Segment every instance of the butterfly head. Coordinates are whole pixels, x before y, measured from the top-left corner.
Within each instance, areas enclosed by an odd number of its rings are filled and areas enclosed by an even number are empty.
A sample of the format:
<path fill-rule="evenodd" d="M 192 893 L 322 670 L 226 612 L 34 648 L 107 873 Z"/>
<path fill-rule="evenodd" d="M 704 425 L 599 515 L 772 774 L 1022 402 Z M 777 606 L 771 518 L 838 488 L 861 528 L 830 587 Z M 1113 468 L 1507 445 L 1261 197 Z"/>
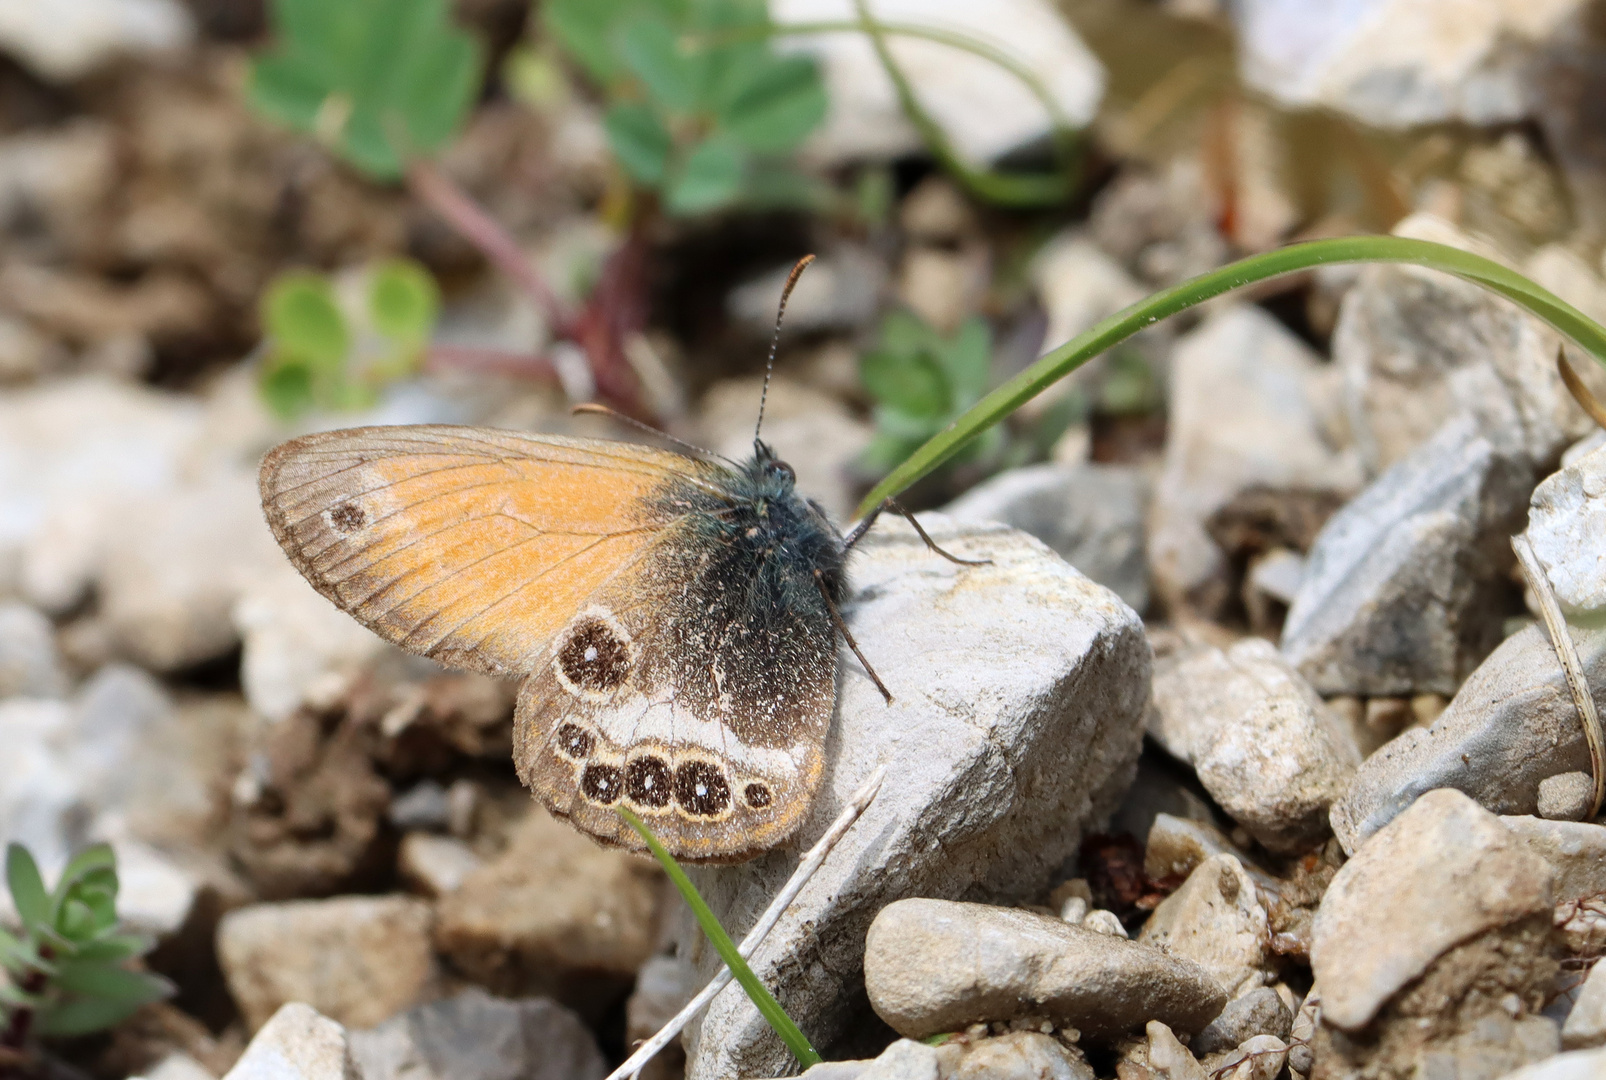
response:
<path fill-rule="evenodd" d="M 786 497 L 794 491 L 796 477 L 793 468 L 786 462 L 779 458 L 773 448 L 760 440 L 754 439 L 754 457 L 748 464 L 748 474 L 756 492 L 775 498 Z"/>

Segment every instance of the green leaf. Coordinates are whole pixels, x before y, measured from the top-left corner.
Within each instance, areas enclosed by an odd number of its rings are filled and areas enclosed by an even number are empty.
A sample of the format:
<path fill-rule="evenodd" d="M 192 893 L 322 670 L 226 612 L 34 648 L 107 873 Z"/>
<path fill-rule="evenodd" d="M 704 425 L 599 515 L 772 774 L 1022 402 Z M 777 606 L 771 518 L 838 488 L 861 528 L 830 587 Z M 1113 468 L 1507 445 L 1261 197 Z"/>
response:
<path fill-rule="evenodd" d="M 669 183 L 665 203 L 671 213 L 689 215 L 710 211 L 732 203 L 741 191 L 745 159 L 740 149 L 728 140 L 713 135 L 696 146 L 686 158 Z"/>
<path fill-rule="evenodd" d="M 78 949 L 73 959 L 80 961 L 92 961 L 116 963 L 142 955 L 150 950 L 155 945 L 151 939 L 142 935 L 114 934 L 84 943 Z"/>
<path fill-rule="evenodd" d="M 758 979 L 684 871 L 637 815 L 620 805 L 616 810 L 642 838 L 674 884 L 718 954 L 763 1017 L 805 1068 L 821 1061 L 821 1057 L 767 989 Z"/>
<path fill-rule="evenodd" d="M 133 971 L 105 962 L 77 959 L 60 965 L 52 981 L 57 988 L 76 995 L 134 1002 L 140 1004 L 170 996 L 173 991 L 171 984 L 166 980 L 153 974 Z"/>
<path fill-rule="evenodd" d="M 541 16 L 544 26 L 581 64 L 592 77 L 605 84 L 615 81 L 624 68 L 613 47 L 611 32 L 622 13 L 632 6 L 633 0 L 546 0 L 541 6 Z"/>
<path fill-rule="evenodd" d="M 632 21 L 620 31 L 618 52 L 631 71 L 638 77 L 656 103 L 671 112 L 690 113 L 699 107 L 706 69 L 700 58 L 680 48 L 675 30 L 660 18 L 642 17 Z"/>
<path fill-rule="evenodd" d="M 979 317 L 971 317 L 966 320 L 938 352 L 938 356 L 953 385 L 956 405 L 967 406 L 975 402 L 986 392 L 991 374 L 991 331 L 985 320 Z"/>
<path fill-rule="evenodd" d="M 784 153 L 797 147 L 820 123 L 826 115 L 828 100 L 815 63 L 807 57 L 791 56 L 772 60 L 760 68 L 748 84 L 720 113 L 720 123 L 729 134 L 747 148 L 757 153 Z"/>
<path fill-rule="evenodd" d="M 417 348 L 428 340 L 439 313 L 440 293 L 433 277 L 423 266 L 411 260 L 395 259 L 380 263 L 373 269 L 369 290 L 369 307 L 374 326 L 379 332 L 409 347 Z"/>
<path fill-rule="evenodd" d="M 258 386 L 263 400 L 274 413 L 284 419 L 292 419 L 304 413 L 314 405 L 313 376 L 305 362 L 299 360 L 270 357 L 263 367 Z"/>
<path fill-rule="evenodd" d="M 25 928 L 48 923 L 51 917 L 52 904 L 35 861 L 25 847 L 17 843 L 10 843 L 7 848 L 6 875 L 12 902 Z"/>
<path fill-rule="evenodd" d="M 901 354 L 888 351 L 872 351 L 861 356 L 860 375 L 868 393 L 875 401 L 912 417 L 933 418 L 945 415 L 954 405 L 949 379 L 927 353 Z"/>
<path fill-rule="evenodd" d="M 904 309 L 894 309 L 883 318 L 880 328 L 880 345 L 883 350 L 902 356 L 913 356 L 923 352 L 936 353 L 942 346 L 942 341 L 931 327 L 911 312 Z"/>
<path fill-rule="evenodd" d="M 301 362 L 313 376 L 342 368 L 351 346 L 351 333 L 335 300 L 332 284 L 322 275 L 301 271 L 289 271 L 276 278 L 269 287 L 262 301 L 262 321 L 276 351 L 283 356 Z"/>
<path fill-rule="evenodd" d="M 482 55 L 476 40 L 452 25 L 445 0 L 278 0 L 272 11 L 277 47 L 254 62 L 250 80 L 250 99 L 259 110 L 305 133 L 316 135 L 353 164 L 378 179 L 399 177 L 408 158 L 438 152 L 459 130 L 481 83 Z"/>
<path fill-rule="evenodd" d="M 613 152 L 626 172 L 640 183 L 654 187 L 662 183 L 667 170 L 668 156 L 672 146 L 671 136 L 658 115 L 648 106 L 638 103 L 620 103 L 610 108 L 605 117 L 604 124 Z"/>
<path fill-rule="evenodd" d="M 856 512 L 861 516 L 954 457 L 975 438 L 1079 366 L 1155 322 L 1238 287 L 1322 265 L 1359 262 L 1399 262 L 1436 269 L 1478 284 L 1507 298 L 1569 338 L 1606 365 L 1606 329 L 1531 280 L 1491 260 L 1442 244 L 1391 236 L 1358 236 L 1312 241 L 1243 259 L 1155 294 L 1107 318 L 1049 353 L 997 388 L 907 458 L 867 494 Z"/>
<path fill-rule="evenodd" d="M 36 1015 L 34 1030 L 41 1036 L 63 1038 L 88 1034 L 112 1027 L 137 1011 L 146 1002 L 96 998 L 75 1000 L 59 1006 L 41 1009 Z"/>

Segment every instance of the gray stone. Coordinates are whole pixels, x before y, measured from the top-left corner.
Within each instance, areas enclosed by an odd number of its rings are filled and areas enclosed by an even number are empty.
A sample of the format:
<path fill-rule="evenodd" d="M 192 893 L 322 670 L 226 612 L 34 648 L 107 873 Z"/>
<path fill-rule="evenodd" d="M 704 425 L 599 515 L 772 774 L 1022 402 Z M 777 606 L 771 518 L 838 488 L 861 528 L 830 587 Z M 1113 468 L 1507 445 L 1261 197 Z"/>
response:
<path fill-rule="evenodd" d="M 1253 1037 L 1269 1035 L 1283 1040 L 1289 1036 L 1293 1017 L 1276 991 L 1270 987 L 1263 986 L 1252 989 L 1228 1002 L 1221 1014 L 1197 1035 L 1190 1044 L 1190 1049 L 1197 1055 L 1205 1055 L 1233 1048 Z"/>
<path fill-rule="evenodd" d="M 1252 878 L 1234 856 L 1222 853 L 1199 864 L 1177 891 L 1165 898 L 1144 924 L 1137 940 L 1199 966 L 1210 975 L 1230 999 L 1269 982 L 1270 959 L 1268 949 L 1271 938 L 1268 915 Z"/>
<path fill-rule="evenodd" d="M 1220 830 L 1206 822 L 1161 813 L 1155 816 L 1153 824 L 1148 833 L 1145 848 L 1144 872 L 1150 879 L 1185 878 L 1199 865 L 1214 856 L 1224 854 L 1232 855 L 1248 868 L 1250 858 Z"/>
<path fill-rule="evenodd" d="M 249 1027 L 256 1029 L 287 1002 L 304 1001 L 339 1021 L 356 1026 L 372 1026 L 435 995 L 440 977 L 430 942 L 431 908 L 421 900 L 399 896 L 345 896 L 329 899 L 253 905 L 231 912 L 219 923 L 216 952 L 231 993 Z"/>
<path fill-rule="evenodd" d="M 877 1057 L 856 1074 L 857 1080 L 940 1080 L 940 1058 L 937 1049 L 901 1038 L 892 1044 Z"/>
<path fill-rule="evenodd" d="M 1191 650 L 1157 663 L 1148 731 L 1170 753 L 1193 766 L 1203 787 L 1234 820 L 1270 850 L 1289 854 L 1307 849 L 1328 835 L 1328 808 L 1342 795 L 1360 762 L 1360 753 L 1342 720 L 1327 708 L 1303 677 L 1265 640 L 1250 637 L 1225 651 L 1209 647 Z"/>
<path fill-rule="evenodd" d="M 1058 1040 L 1040 1032 L 1014 1031 L 995 1037 L 976 1040 L 965 1045 L 939 1048 L 940 1080 L 1096 1080 L 1095 1072 L 1082 1056 Z"/>
<path fill-rule="evenodd" d="M 1360 767 L 1347 793 L 1333 808 L 1331 819 L 1335 834 L 1349 853 L 1427 790 L 1448 787 L 1463 791 L 1492 812 L 1511 815 L 1536 814 L 1539 785 L 1550 776 L 1589 769 L 1589 757 L 1581 723 L 1559 662 L 1543 628 L 1532 625 L 1506 639 L 1467 679 L 1445 710 L 1429 728 L 1409 728 L 1368 758 Z M 1572 628 L 1571 632 L 1599 708 L 1606 708 L 1606 631 Z"/>
<path fill-rule="evenodd" d="M 1085 575 L 1115 592 L 1121 599 L 1141 613 L 1149 603 L 1143 535 L 1147 485 L 1136 467 L 1090 464 L 1071 466 L 1045 464 L 1010 470 L 975 487 L 942 510 L 958 522 L 997 521 L 1036 536 Z"/>
<path fill-rule="evenodd" d="M 931 118 L 946 132 L 960 158 L 978 167 L 1050 133 L 1050 117 L 1037 98 L 1010 73 L 990 62 L 942 44 L 893 35 L 886 39 L 892 54 Z M 1079 127 L 1091 121 L 1102 96 L 1105 78 L 1101 64 L 1058 10 L 1043 0 L 1001 0 L 982 11 L 963 0 L 876 0 L 868 10 L 884 21 L 920 20 L 983 39 L 1008 53 L 1039 79 L 1070 124 Z M 856 33 L 803 36 L 787 47 L 811 53 L 819 59 L 830 105 L 824 124 L 805 143 L 804 154 L 830 166 L 866 159 L 886 161 L 923 148 L 924 142 L 900 108 L 897 93 L 868 40 Z M 782 24 L 856 18 L 851 0 L 769 0 L 770 16 Z"/>
<path fill-rule="evenodd" d="M 437 898 L 457 890 L 469 877 L 482 868 L 484 861 L 470 846 L 458 839 L 421 832 L 410 832 L 404 836 L 398 850 L 397 871 L 410 886 L 427 897 Z"/>
<path fill-rule="evenodd" d="M 1459 791 L 1429 791 L 1357 851 L 1330 884 L 1316 916 L 1311 954 L 1312 971 L 1322 991 L 1323 1022 L 1348 1031 L 1363 1029 L 1394 994 L 1423 973 L 1442 953 L 1474 936 L 1551 910 L 1556 872 L 1489 813 Z"/>
<path fill-rule="evenodd" d="M 624 984 L 615 988 L 615 998 L 654 950 L 661 877 L 654 861 L 603 847 L 535 806 L 511 829 L 506 849 L 441 898 L 437 908 L 434 942 L 457 970 L 502 993 L 549 993 L 577 1006 L 592 1004 L 586 992 L 573 984 L 581 978 Z"/>
<path fill-rule="evenodd" d="M 399 829 L 406 830 L 414 829 L 445 832 L 449 825 L 449 810 L 447 790 L 433 778 L 426 778 L 393 799 L 387 812 L 390 822 Z"/>
<path fill-rule="evenodd" d="M 17 602 L 2 602 L 0 606 L 0 700 L 13 697 L 60 698 L 67 692 L 67 680 L 55 642 L 54 628 L 49 619 L 28 605 Z"/>
<path fill-rule="evenodd" d="M 1067 924 L 1060 920 L 1027 911 L 937 900 L 911 899 L 888 905 L 870 926 L 865 957 L 865 985 L 875 1012 L 903 1035 L 919 1038 L 962 1029 L 973 1023 L 1040 1017 L 1076 1029 L 1088 1038 L 1110 1041 L 1156 1016 L 1178 1030 L 1197 1031 L 1219 1012 L 1227 997 L 1203 967 L 1158 948 Z"/>
<path fill-rule="evenodd" d="M 195 33 L 194 18 L 179 0 L 70 0 L 52 4 L 7 4 L 0 13 L 0 47 L 45 79 L 63 82 L 83 77 L 120 55 L 175 51 L 189 44 Z"/>
<path fill-rule="evenodd" d="M 1583 772 L 1569 772 L 1546 778 L 1539 785 L 1537 807 L 1538 816 L 1549 820 L 1566 821 L 1582 821 L 1588 816 L 1593 799 L 1594 783 L 1590 775 Z"/>
<path fill-rule="evenodd" d="M 1563 1025 L 1561 1035 L 1563 1046 L 1569 1049 L 1591 1048 L 1606 1045 L 1606 966 L 1597 963 L 1591 969 Z"/>
<path fill-rule="evenodd" d="M 1400 264 L 1366 266 L 1342 304 L 1333 342 L 1334 361 L 1344 374 L 1352 429 L 1369 471 L 1380 473 L 1402 459 L 1458 414 L 1474 415 L 1480 433 L 1502 453 L 1536 465 L 1549 462 L 1569 443 L 1587 432 L 1591 425 L 1563 385 L 1554 365 L 1560 340 L 1552 330 L 1486 289 L 1436 271 Z M 1478 243 L 1441 219 L 1417 213 L 1395 226 L 1395 235 L 1444 243 L 1500 260 L 1500 253 Z M 1576 369 L 1593 388 L 1606 385 L 1593 363 Z"/>
<path fill-rule="evenodd" d="M 577 1015 L 548 998 L 500 999 L 477 988 L 469 988 L 452 997 L 420 1005 L 369 1030 L 351 1032 L 351 1052 L 364 1080 L 596 1080 L 607 1072 L 604 1060 L 589 1029 Z"/>
<path fill-rule="evenodd" d="M 1295 0 L 1246 0 L 1229 6 L 1238 30 L 1241 72 L 1248 83 L 1289 108 L 1331 108 L 1376 127 L 1397 128 L 1456 121 L 1479 125 L 1520 120 L 1538 104 L 1534 62 L 1547 42 L 1573 29 L 1582 4 L 1574 0 L 1535 5 L 1514 0 L 1462 3 L 1374 0 L 1314 6 Z"/>
<path fill-rule="evenodd" d="M 149 1070 L 136 1080 L 216 1080 L 215 1075 L 204 1066 L 189 1055 L 181 1052 L 175 1052 L 169 1054 Z"/>
<path fill-rule="evenodd" d="M 1597 541 L 1606 529 L 1606 446 L 1570 463 L 1541 482 L 1533 492 L 1526 534 L 1545 570 L 1564 613 L 1582 616 L 1606 610 L 1606 555 Z"/>
<path fill-rule="evenodd" d="M 365 1080 L 352 1060 L 346 1031 L 339 1023 L 320 1014 L 308 1004 L 293 1001 L 278 1009 L 257 1033 L 238 1062 L 226 1075 L 224 1080 Z"/>
<path fill-rule="evenodd" d="M 1505 539 L 1519 526 L 1532 474 L 1527 463 L 1501 453 L 1469 416 L 1448 422 L 1435 436 L 1392 467 L 1326 523 L 1309 553 L 1306 574 L 1283 627 L 1282 651 L 1321 694 L 1396 696 L 1428 692 L 1450 693 L 1499 640 L 1503 615 L 1497 601 L 1512 560 Z"/>
<path fill-rule="evenodd" d="M 1206 531 L 1207 521 L 1249 490 L 1345 496 L 1360 486 L 1361 475 L 1355 455 L 1344 447 L 1330 420 L 1331 376 L 1319 357 L 1266 311 L 1250 305 L 1228 307 L 1178 341 L 1172 360 L 1171 404 L 1163 470 L 1152 500 L 1148 549 L 1153 588 L 1166 604 L 1210 611 L 1227 602 L 1230 586 L 1225 555 Z"/>
<path fill-rule="evenodd" d="M 689 963 L 676 956 L 659 955 L 649 958 L 639 969 L 634 987 L 626 1005 L 626 1043 L 633 1046 L 655 1034 L 677 1014 L 701 987 L 696 981 L 696 972 Z M 665 1049 L 672 1053 L 677 1046 Z"/>
<path fill-rule="evenodd" d="M 1546 860 L 1556 872 L 1555 897 L 1558 905 L 1606 893 L 1606 826 L 1591 823 L 1547 820 L 1531 816 L 1501 816 L 1501 823 L 1532 851 Z"/>
<path fill-rule="evenodd" d="M 1595 1080 L 1606 1073 L 1606 1049 L 1584 1049 L 1559 1054 L 1507 1073 L 1499 1080 Z"/>
<path fill-rule="evenodd" d="M 1209 1080 L 1209 1075 L 1187 1047 L 1183 1046 L 1169 1027 L 1160 1021 L 1150 1021 L 1146 1026 L 1147 1048 L 1147 1064 L 1158 1080 Z"/>
<path fill-rule="evenodd" d="M 1280 1074 L 1287 1059 L 1289 1047 L 1282 1039 L 1271 1035 L 1255 1035 L 1224 1056 L 1220 1064 L 1210 1070 L 1210 1075 L 1217 1080 L 1272 1080 Z"/>
<path fill-rule="evenodd" d="M 852 661 L 845 664 L 818 799 L 792 850 L 774 851 L 738 868 L 693 870 L 699 888 L 734 936 L 746 931 L 793 872 L 801 851 L 820 835 L 874 769 L 885 763 L 891 771 L 878 797 L 790 908 L 752 960 L 753 968 L 812 1037 L 828 1048 L 855 1012 L 866 929 L 885 904 L 908 895 L 1021 901 L 1042 894 L 1080 843 L 1082 832 L 1108 816 L 1130 781 L 1141 743 L 1151 658 L 1138 617 L 1114 595 L 1083 577 L 1034 539 L 1000 526 L 960 526 L 934 513 L 921 519 L 936 543 L 962 557 L 991 559 L 989 566 L 958 567 L 930 553 L 907 523 L 883 518 L 856 551 L 850 571 L 855 590 L 844 614 L 868 660 L 878 668 L 896 699 L 889 707 Z M 738 988 L 732 986 L 715 999 L 692 1040 L 691 1079 L 780 1072 L 788 1054 Z M 697 960 L 707 978 L 718 961 L 689 924 L 681 932 L 682 953 Z"/>

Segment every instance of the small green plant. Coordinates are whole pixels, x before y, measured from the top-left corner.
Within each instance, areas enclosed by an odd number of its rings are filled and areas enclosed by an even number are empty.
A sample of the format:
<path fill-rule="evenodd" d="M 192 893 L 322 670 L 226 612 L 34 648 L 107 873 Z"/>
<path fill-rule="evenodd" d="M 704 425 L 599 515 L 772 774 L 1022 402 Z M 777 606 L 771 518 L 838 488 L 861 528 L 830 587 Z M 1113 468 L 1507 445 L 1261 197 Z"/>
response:
<path fill-rule="evenodd" d="M 253 103 L 266 114 L 317 138 L 362 171 L 379 180 L 402 177 L 410 158 L 438 153 L 460 130 L 481 83 L 482 56 L 476 40 L 450 22 L 446 0 L 274 0 L 271 14 L 279 37 L 273 50 L 258 58 L 251 73 L 250 92 Z"/>
<path fill-rule="evenodd" d="M 48 892 L 36 863 L 25 847 L 12 842 L 6 852 L 6 881 L 22 927 L 17 935 L 0 928 L 0 1017 L 5 1018 L 0 1034 L 0 1049 L 19 1054 L 33 1036 L 79 1036 L 112 1026 L 143 1005 L 171 995 L 171 983 L 153 974 L 129 970 L 124 963 L 149 951 L 152 943 L 144 937 L 119 932 L 116 902 L 118 883 L 113 850 L 103 843 L 80 852 L 64 870 L 54 890 Z"/>
<path fill-rule="evenodd" d="M 370 406 L 383 386 L 416 373 L 422 361 L 440 308 L 439 290 L 426 269 L 409 260 L 387 260 L 376 265 L 366 274 L 360 302 L 343 304 L 334 284 L 326 275 L 300 270 L 283 273 L 267 289 L 261 301 L 261 318 L 267 345 L 260 367 L 260 387 L 264 399 L 281 417 L 292 418 L 310 409 L 343 410 Z"/>
<path fill-rule="evenodd" d="M 605 128 L 616 159 L 635 184 L 658 193 L 669 213 L 689 216 L 740 203 L 781 202 L 807 184 L 782 161 L 824 118 L 828 100 L 812 59 L 776 54 L 761 34 L 769 24 L 764 0 L 550 0 L 541 7 L 545 26 L 608 96 Z"/>
<path fill-rule="evenodd" d="M 984 396 L 991 380 L 992 338 L 987 323 L 979 317 L 968 318 L 951 336 L 945 336 L 910 311 L 896 309 L 883 317 L 876 346 L 860 358 L 860 377 L 872 401 L 877 434 L 861 460 L 863 467 L 877 475 L 885 473 Z M 975 440 L 955 462 L 962 463 L 997 456 L 1003 441 L 1002 431 L 994 428 L 987 438 Z"/>
<path fill-rule="evenodd" d="M 822 1058 L 794 1022 L 753 972 L 724 928 L 678 863 L 641 819 L 627 808 L 619 807 L 616 811 L 641 837 L 680 893 L 715 950 L 754 1005 L 804 1068 L 820 1062 Z"/>

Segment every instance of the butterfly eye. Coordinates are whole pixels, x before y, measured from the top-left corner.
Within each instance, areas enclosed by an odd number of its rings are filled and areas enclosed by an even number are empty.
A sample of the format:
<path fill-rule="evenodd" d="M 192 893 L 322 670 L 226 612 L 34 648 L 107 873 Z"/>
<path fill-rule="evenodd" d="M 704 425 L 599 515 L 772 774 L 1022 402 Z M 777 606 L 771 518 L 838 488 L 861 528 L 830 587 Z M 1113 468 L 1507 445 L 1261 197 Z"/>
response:
<path fill-rule="evenodd" d="M 789 484 L 795 482 L 795 472 L 789 464 L 783 461 L 773 460 L 766 465 L 766 471 L 770 476 L 779 478 Z"/>

